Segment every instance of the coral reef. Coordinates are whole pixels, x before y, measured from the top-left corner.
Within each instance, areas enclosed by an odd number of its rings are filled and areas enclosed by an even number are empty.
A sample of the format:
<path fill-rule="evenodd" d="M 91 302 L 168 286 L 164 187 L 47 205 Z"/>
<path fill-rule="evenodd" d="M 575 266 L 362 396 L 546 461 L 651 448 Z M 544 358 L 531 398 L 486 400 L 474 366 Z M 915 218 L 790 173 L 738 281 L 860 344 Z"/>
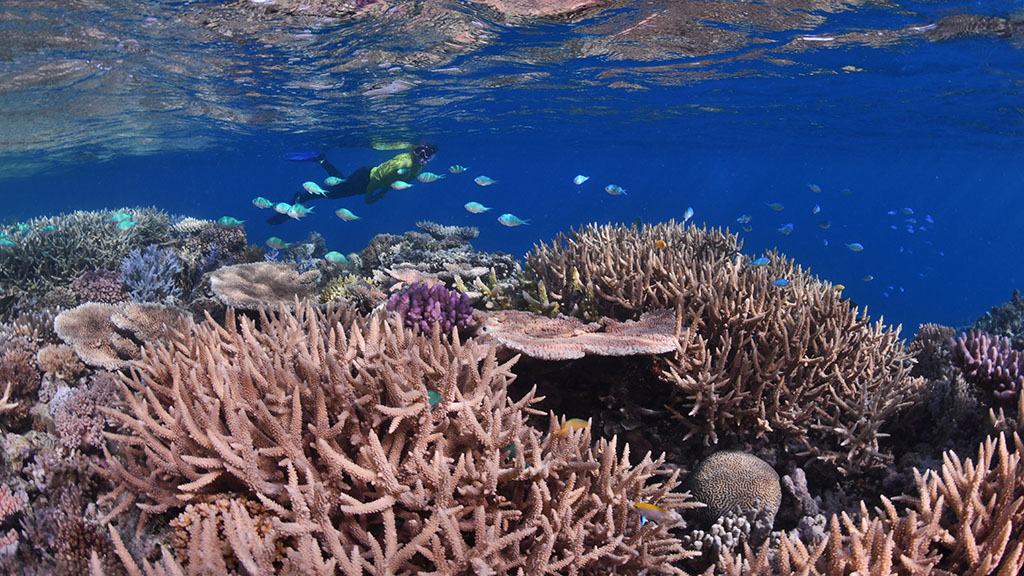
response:
<path fill-rule="evenodd" d="M 909 377 L 910 359 L 896 332 L 878 322 L 874 326 L 832 287 L 815 279 L 779 253 L 769 253 L 770 264 L 763 267 L 745 266 L 737 236 L 671 223 L 637 227 L 592 225 L 537 247 L 526 257 L 531 271 L 566 313 L 580 310 L 590 300 L 597 312 L 613 318 L 633 318 L 650 309 L 680 307 L 687 330 L 678 355 L 665 361 L 663 375 L 680 393 L 672 411 L 691 436 L 713 445 L 723 440 L 722 432 L 734 437 L 771 439 L 783 450 L 805 453 L 849 471 L 884 466 L 893 459 L 880 446 L 886 424 L 925 394 L 925 380 Z M 776 277 L 789 279 L 784 290 L 771 284 Z"/>
<path fill-rule="evenodd" d="M 24 431 L 29 425 L 29 413 L 35 394 L 41 383 L 41 378 L 35 360 L 38 351 L 34 344 L 22 336 L 0 338 L 0 389 L 2 393 L 0 400 L 0 428 L 5 430 Z"/>
<path fill-rule="evenodd" d="M 116 483 L 114 515 L 137 503 L 143 518 L 218 498 L 234 499 L 228 513 L 188 531 L 182 557 L 165 556 L 160 565 L 171 571 L 194 563 L 223 567 L 226 553 L 255 573 L 316 574 L 326 565 L 347 574 L 378 573 L 552 573 L 556 572 L 683 573 L 671 563 L 689 556 L 664 524 L 650 523 L 642 529 L 632 503 L 645 502 L 671 509 L 685 507 L 685 496 L 672 492 L 679 474 L 661 471 L 662 460 L 645 456 L 635 463 L 615 439 L 592 442 L 586 429 L 556 434 L 565 424 L 550 415 L 546 433 L 525 422 L 537 400 L 532 392 L 517 401 L 505 396 L 514 363 L 497 363 L 494 347 L 465 341 L 418 337 L 390 315 L 352 320 L 336 310 L 319 311 L 306 304 L 294 311 L 261 312 L 258 323 L 229 313 L 223 326 L 206 321 L 190 336 L 147 347 L 125 385 L 126 411 L 104 411 L 123 425 L 123 432 L 109 435 L 122 446 L 118 455 L 108 454 L 106 474 Z M 256 500 L 274 516 L 270 534 L 255 539 L 255 526 L 264 522 L 237 498 Z M 134 566 L 116 531 L 111 531 L 122 559 Z M 211 546 L 208 539 L 222 529 L 227 538 Z"/>
<path fill-rule="evenodd" d="M 450 334 L 454 328 L 464 329 L 473 322 L 473 309 L 466 294 L 450 290 L 440 283 L 429 287 L 426 283 L 414 282 L 401 291 L 391 295 L 387 302 L 387 308 L 398 313 L 406 326 L 428 333 L 436 328 L 442 333 Z"/>
<path fill-rule="evenodd" d="M 1010 339 L 1012 348 L 1019 350 L 1024 350 L 1024 298 L 1022 298 L 1019 290 L 1014 290 L 1010 300 L 999 305 L 994 306 L 974 323 L 972 328 L 988 333 L 994 336 L 1002 336 Z"/>
<path fill-rule="evenodd" d="M 119 396 L 119 388 L 111 373 L 99 372 L 85 386 L 74 388 L 60 387 L 49 403 L 50 412 L 53 417 L 56 430 L 62 444 L 70 449 L 102 448 L 104 442 L 103 431 L 108 419 L 101 412 L 100 407 L 113 408 Z"/>
<path fill-rule="evenodd" d="M 1009 338 L 994 336 L 977 330 L 971 330 L 957 339 L 953 351 L 954 360 L 963 370 L 968 381 L 992 393 L 998 401 L 1013 404 L 1024 388 L 1024 353 L 1013 348 Z"/>
<path fill-rule="evenodd" d="M 62 312 L 54 319 L 54 328 L 58 336 L 75 350 L 76 354 L 88 365 L 109 370 L 116 370 L 126 367 L 129 361 L 138 358 L 141 344 L 161 339 L 168 331 L 183 330 L 187 316 L 178 309 L 155 304 L 129 303 L 121 306 L 97 303 L 85 303 L 73 309 Z"/>
<path fill-rule="evenodd" d="M 137 248 L 127 254 L 120 266 L 120 274 L 122 281 L 128 289 L 132 300 L 139 302 L 161 302 L 168 298 L 177 299 L 182 295 L 180 280 L 183 269 L 183 264 L 176 251 L 169 248 L 161 248 L 155 245 L 149 245 L 143 249 Z"/>
<path fill-rule="evenodd" d="M 4 266 L 0 267 L 0 286 L 31 292 L 44 292 L 53 286 L 65 286 L 86 272 L 99 269 L 111 270 L 117 268 L 123 259 L 131 250 L 162 241 L 170 234 L 169 216 L 154 208 L 126 208 L 119 211 L 129 215 L 135 224 L 128 228 L 119 228 L 112 218 L 116 211 L 79 211 L 68 214 L 35 218 L 16 226 L 2 227 L 0 231 L 13 240 L 14 245 L 3 247 Z"/>

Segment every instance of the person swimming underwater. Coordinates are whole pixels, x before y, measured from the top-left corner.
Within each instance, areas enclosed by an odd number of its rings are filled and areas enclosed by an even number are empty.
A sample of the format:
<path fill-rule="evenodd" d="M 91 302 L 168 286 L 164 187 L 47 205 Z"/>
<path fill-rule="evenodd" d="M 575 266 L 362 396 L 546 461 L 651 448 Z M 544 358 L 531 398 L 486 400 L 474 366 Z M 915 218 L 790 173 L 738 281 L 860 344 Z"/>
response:
<path fill-rule="evenodd" d="M 383 199 L 394 183 L 400 181 L 407 183 L 412 183 L 439 149 L 433 144 L 420 144 L 415 146 L 408 152 L 401 153 L 374 167 L 363 166 L 359 168 L 347 178 L 321 154 L 307 158 L 320 164 L 330 176 L 341 181 L 337 184 L 324 186 L 325 195 L 314 194 L 307 191 L 298 193 L 293 197 L 292 204 L 300 204 L 320 198 L 336 199 L 363 195 L 366 203 L 371 204 Z M 271 224 L 281 224 L 289 219 L 288 214 L 276 214 L 267 220 Z"/>

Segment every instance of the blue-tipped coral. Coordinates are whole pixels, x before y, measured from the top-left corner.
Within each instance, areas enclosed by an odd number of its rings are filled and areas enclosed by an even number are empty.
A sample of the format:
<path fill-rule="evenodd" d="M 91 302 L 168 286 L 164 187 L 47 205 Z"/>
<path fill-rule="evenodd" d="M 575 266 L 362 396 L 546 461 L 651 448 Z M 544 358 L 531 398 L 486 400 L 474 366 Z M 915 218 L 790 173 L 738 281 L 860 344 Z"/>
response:
<path fill-rule="evenodd" d="M 162 249 L 153 244 L 143 249 L 133 249 L 123 260 L 120 268 L 122 280 L 129 290 L 132 300 L 142 302 L 157 302 L 168 296 L 181 297 L 181 290 L 178 281 L 183 269 L 182 261 L 173 249 Z"/>
<path fill-rule="evenodd" d="M 446 288 L 442 283 L 432 286 L 419 282 L 414 282 L 403 291 L 392 295 L 387 302 L 388 309 L 399 312 L 405 326 L 416 328 L 424 332 L 430 332 L 436 324 L 442 333 L 448 333 L 455 327 L 464 328 L 472 323 L 472 309 L 467 294 Z"/>

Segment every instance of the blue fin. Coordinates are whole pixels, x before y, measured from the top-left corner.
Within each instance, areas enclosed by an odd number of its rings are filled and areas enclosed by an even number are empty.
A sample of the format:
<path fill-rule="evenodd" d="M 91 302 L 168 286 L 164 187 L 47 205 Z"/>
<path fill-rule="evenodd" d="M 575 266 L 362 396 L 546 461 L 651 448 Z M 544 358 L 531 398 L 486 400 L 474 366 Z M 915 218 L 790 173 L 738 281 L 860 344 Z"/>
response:
<path fill-rule="evenodd" d="M 320 159 L 322 157 L 322 153 L 317 151 L 297 151 L 295 152 L 291 152 L 284 154 L 284 159 L 290 161 L 294 161 L 298 162 L 303 161 L 311 161 Z"/>

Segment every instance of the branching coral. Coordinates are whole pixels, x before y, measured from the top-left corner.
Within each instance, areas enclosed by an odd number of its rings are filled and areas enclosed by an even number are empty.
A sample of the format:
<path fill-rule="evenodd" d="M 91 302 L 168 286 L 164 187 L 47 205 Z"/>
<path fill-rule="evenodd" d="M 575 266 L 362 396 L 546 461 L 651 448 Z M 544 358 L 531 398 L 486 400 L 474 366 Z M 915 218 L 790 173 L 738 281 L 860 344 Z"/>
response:
<path fill-rule="evenodd" d="M 453 328 L 464 329 L 473 322 L 473 309 L 466 294 L 446 288 L 443 284 L 428 285 L 424 283 L 414 282 L 401 291 L 390 296 L 387 302 L 387 308 L 398 313 L 407 327 L 414 328 L 427 333 L 436 327 L 442 334 L 450 334 Z"/>
<path fill-rule="evenodd" d="M 120 303 L 128 299 L 129 295 L 118 273 L 105 270 L 95 270 L 86 272 L 71 282 L 69 287 L 76 295 L 80 302 Z"/>
<path fill-rule="evenodd" d="M 182 262 L 174 249 L 159 247 L 155 245 L 150 245 L 143 249 L 134 249 L 126 255 L 120 266 L 120 274 L 123 282 L 127 286 L 132 299 L 137 302 L 159 302 L 168 297 L 176 298 L 181 296 L 182 291 L 179 283 L 183 268 Z"/>
<path fill-rule="evenodd" d="M 1011 347 L 1011 340 L 1005 337 L 993 336 L 977 330 L 971 330 L 956 340 L 953 350 L 953 357 L 957 364 L 961 366 L 968 381 L 990 391 L 999 402 L 1012 403 L 1024 388 L 1024 353 Z"/>
<path fill-rule="evenodd" d="M 498 363 L 494 348 L 474 342 L 417 336 L 389 315 L 356 320 L 337 310 L 320 311 L 306 304 L 294 311 L 261 312 L 259 322 L 229 314 L 223 327 L 207 319 L 187 340 L 172 336 L 166 344 L 146 349 L 125 383 L 126 409 L 106 412 L 121 423 L 125 432 L 109 435 L 123 447 L 119 455 L 107 455 L 109 477 L 119 485 L 110 498 L 121 500 L 116 514 L 134 502 L 147 514 L 166 512 L 219 494 L 256 499 L 272 513 L 274 536 L 260 539 L 247 530 L 255 520 L 243 506 L 234 506 L 224 524 L 233 557 L 254 572 L 314 573 L 326 566 L 345 574 L 511 572 L 679 572 L 670 562 L 689 556 L 661 523 L 642 526 L 632 504 L 643 501 L 669 508 L 685 507 L 685 496 L 669 493 L 678 483 L 676 472 L 658 481 L 661 460 L 645 456 L 636 465 L 614 439 L 592 445 L 587 430 L 559 433 L 563 423 L 551 416 L 546 434 L 526 424 L 536 398 L 532 392 L 516 402 L 505 396 L 513 362 Z M 189 554 L 164 563 L 223 562 L 223 550 L 208 548 L 198 534 L 189 541 Z"/>
<path fill-rule="evenodd" d="M 565 312 L 577 309 L 582 301 L 592 299 L 598 313 L 628 319 L 652 308 L 681 306 L 687 331 L 679 355 L 665 364 L 664 375 L 680 391 L 680 402 L 672 408 L 691 436 L 716 444 L 721 433 L 768 437 L 849 470 L 882 465 L 890 460 L 878 444 L 885 425 L 922 394 L 923 380 L 909 377 L 910 359 L 895 331 L 878 322 L 874 325 L 827 283 L 820 282 L 780 254 L 769 253 L 770 265 L 749 267 L 739 253 L 740 243 L 737 236 L 670 223 L 638 227 L 593 226 L 556 239 L 551 246 L 541 245 L 526 257 L 532 270 Z M 772 284 L 779 277 L 790 281 L 784 288 Z"/>

